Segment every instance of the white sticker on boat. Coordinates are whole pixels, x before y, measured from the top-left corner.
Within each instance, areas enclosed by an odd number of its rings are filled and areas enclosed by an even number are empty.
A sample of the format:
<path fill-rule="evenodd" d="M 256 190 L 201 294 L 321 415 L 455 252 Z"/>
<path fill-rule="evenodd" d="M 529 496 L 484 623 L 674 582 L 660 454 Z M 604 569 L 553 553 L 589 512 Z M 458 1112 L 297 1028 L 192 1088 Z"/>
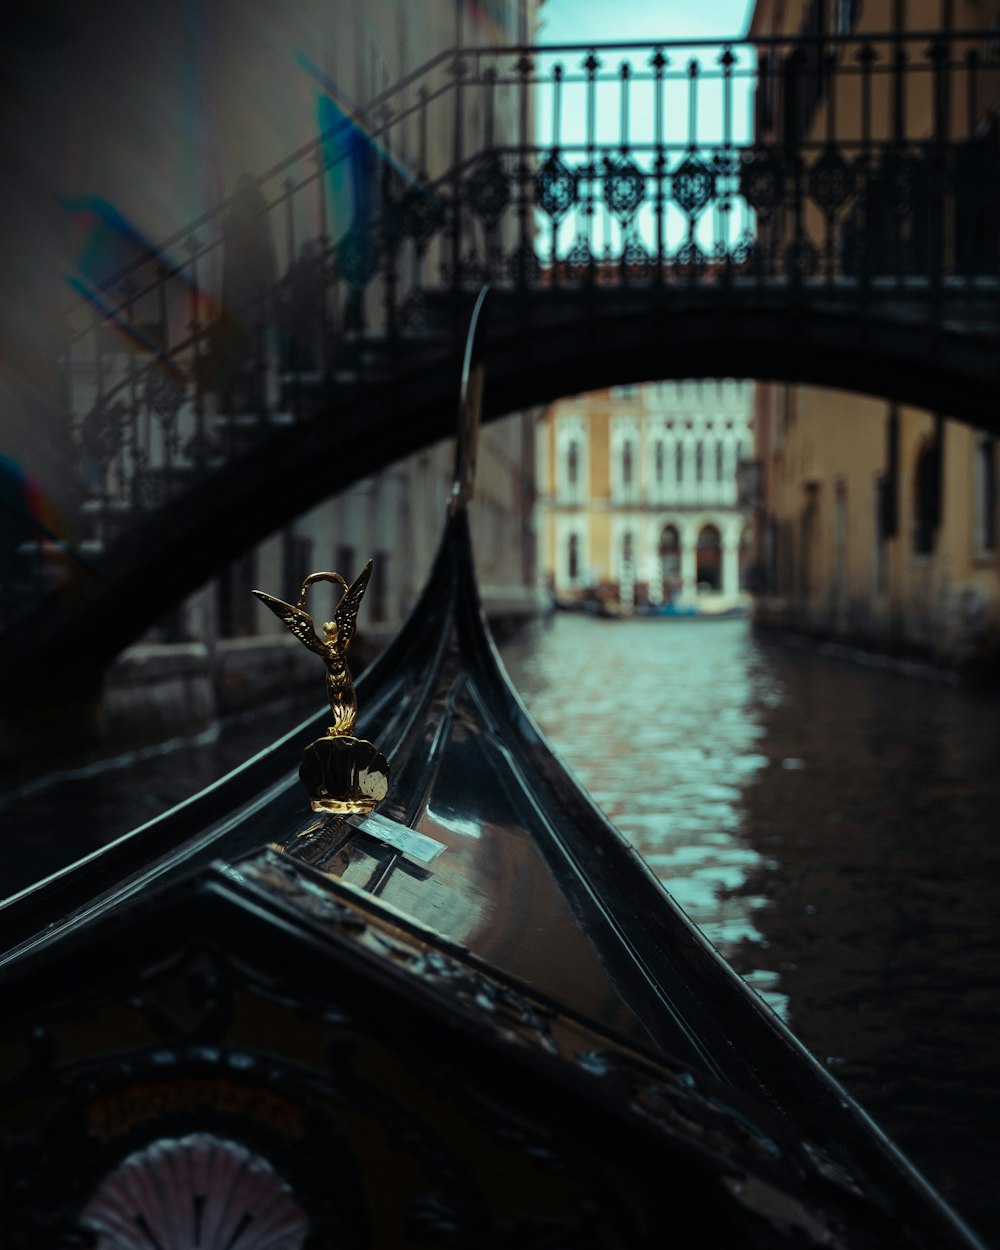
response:
<path fill-rule="evenodd" d="M 425 864 L 429 864 L 446 848 L 445 844 L 381 815 L 372 814 L 350 818 L 350 823 L 366 834 Z"/>

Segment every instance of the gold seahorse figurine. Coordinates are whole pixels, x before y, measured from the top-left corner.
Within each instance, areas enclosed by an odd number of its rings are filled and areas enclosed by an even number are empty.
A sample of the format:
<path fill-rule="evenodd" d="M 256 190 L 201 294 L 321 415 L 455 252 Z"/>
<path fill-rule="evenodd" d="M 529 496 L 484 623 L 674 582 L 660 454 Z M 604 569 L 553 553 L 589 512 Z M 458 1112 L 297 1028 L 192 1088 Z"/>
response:
<path fill-rule="evenodd" d="M 258 590 L 252 591 L 286 626 L 293 635 L 325 661 L 327 670 L 327 691 L 332 717 L 326 735 L 307 746 L 300 768 L 300 778 L 308 790 L 313 811 L 339 814 L 370 811 L 387 792 L 388 768 L 385 758 L 372 743 L 351 736 L 357 716 L 356 692 L 345 657 L 356 628 L 356 620 L 372 568 L 371 559 L 351 586 L 339 572 L 314 572 L 304 579 L 297 603 L 293 605 Z M 344 590 L 334 612 L 334 620 L 323 623 L 323 637 L 318 635 L 305 605 L 308 588 L 320 580 L 340 585 Z"/>

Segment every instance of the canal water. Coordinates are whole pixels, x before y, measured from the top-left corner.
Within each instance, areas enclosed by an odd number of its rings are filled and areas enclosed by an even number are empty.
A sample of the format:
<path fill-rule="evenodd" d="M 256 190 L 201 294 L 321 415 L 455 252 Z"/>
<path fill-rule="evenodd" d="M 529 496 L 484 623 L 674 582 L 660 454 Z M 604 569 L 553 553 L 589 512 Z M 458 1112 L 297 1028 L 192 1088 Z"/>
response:
<path fill-rule="evenodd" d="M 503 649 L 508 669 L 533 714 L 570 767 L 673 895 L 747 981 L 771 1004 L 991 1245 L 1000 1241 L 1000 702 L 936 679 L 909 676 L 760 639 L 743 620 L 636 619 L 622 622 L 562 615 Z"/>
<path fill-rule="evenodd" d="M 991 1244 L 1000 1248 L 1000 1002 L 997 995 L 1000 931 L 1000 702 L 939 680 L 907 676 L 760 639 L 745 621 L 637 620 L 618 622 L 561 614 L 505 642 L 501 654 L 526 703 L 568 765 L 703 931 Z M 18 846 L 17 859 L 8 858 L 0 895 L 38 877 L 65 855 L 67 831 L 80 855 L 213 780 L 314 709 L 312 698 L 230 722 L 216 735 L 77 770 L 8 801 L 0 816 Z"/>

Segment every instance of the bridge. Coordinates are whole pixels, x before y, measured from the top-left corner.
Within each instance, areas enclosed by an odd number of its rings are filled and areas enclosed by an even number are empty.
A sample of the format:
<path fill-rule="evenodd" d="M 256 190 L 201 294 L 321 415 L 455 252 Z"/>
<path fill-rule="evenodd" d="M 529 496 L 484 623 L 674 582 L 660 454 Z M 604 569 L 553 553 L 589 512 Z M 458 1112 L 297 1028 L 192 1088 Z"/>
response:
<path fill-rule="evenodd" d="M 482 282 L 494 286 L 485 419 L 586 389 L 655 378 L 741 376 L 846 387 L 930 408 L 1000 431 L 1000 137 L 983 104 L 997 95 L 998 69 L 989 31 L 931 32 L 694 44 L 476 48 L 444 53 L 235 193 L 120 272 L 79 288 L 64 366 L 84 545 L 62 543 L 15 500 L 4 499 L 4 685 L 12 697 L 34 695 L 50 669 L 44 657 L 70 645 L 99 666 L 218 567 L 329 493 L 449 434 L 453 424 L 459 347 L 468 309 Z M 346 230 L 334 222 L 333 201 L 353 207 Z"/>

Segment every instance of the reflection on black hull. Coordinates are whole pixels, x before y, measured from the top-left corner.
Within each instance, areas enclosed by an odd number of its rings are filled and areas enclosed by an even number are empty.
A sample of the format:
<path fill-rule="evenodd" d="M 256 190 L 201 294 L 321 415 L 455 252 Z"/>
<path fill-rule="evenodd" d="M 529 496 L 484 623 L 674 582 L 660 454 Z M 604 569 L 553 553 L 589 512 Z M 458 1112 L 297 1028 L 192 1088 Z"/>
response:
<path fill-rule="evenodd" d="M 19 1057 L 0 1125 L 4 1148 L 23 1143 L 9 1182 L 31 1198 L 14 1218 L 10 1239 L 38 1236 L 43 1216 L 68 1235 L 87 1236 L 85 1214 L 132 1153 L 144 1161 L 187 1156 L 191 1134 L 208 1134 L 214 1154 L 252 1152 L 288 1184 L 318 1246 L 339 1237 L 347 1245 L 656 1245 L 667 1226 L 695 1233 L 693 1244 L 767 1246 L 975 1246 L 977 1242 L 842 1091 L 722 961 L 561 766 L 507 682 L 481 619 L 464 511 L 450 519 L 431 578 L 408 626 L 358 684 L 360 733 L 388 755 L 393 783 L 377 818 L 319 822 L 309 815 L 292 770 L 322 721 L 306 725 L 208 792 L 0 908 L 7 1042 Z M 69 1146 L 91 1162 L 70 1170 Z M 355 1177 L 352 1189 L 332 1185 L 332 1175 Z"/>

